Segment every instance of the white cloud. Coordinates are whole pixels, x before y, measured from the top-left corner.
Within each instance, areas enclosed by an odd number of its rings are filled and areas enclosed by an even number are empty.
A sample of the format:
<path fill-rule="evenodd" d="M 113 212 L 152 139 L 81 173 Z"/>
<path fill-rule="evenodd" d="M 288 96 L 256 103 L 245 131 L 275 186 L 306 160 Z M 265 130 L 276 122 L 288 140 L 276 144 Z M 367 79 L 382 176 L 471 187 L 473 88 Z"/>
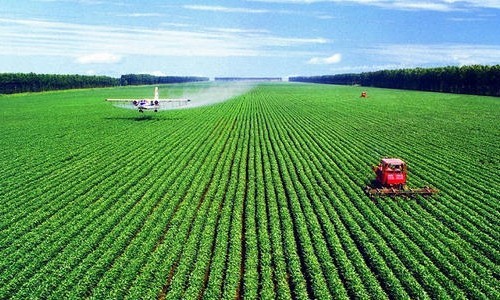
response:
<path fill-rule="evenodd" d="M 39 2 L 63 2 L 79 4 L 92 5 L 98 5 L 106 3 L 104 1 L 96 0 L 34 0 L 32 1 Z"/>
<path fill-rule="evenodd" d="M 340 62 L 342 58 L 342 56 L 340 53 L 336 53 L 331 56 L 324 58 L 319 57 L 315 57 L 311 58 L 308 62 L 310 64 L 335 64 Z"/>
<path fill-rule="evenodd" d="M 157 13 L 128 13 L 126 14 L 117 14 L 117 16 L 122 17 L 129 17 L 140 18 L 157 17 L 163 17 L 164 15 L 165 14 Z"/>
<path fill-rule="evenodd" d="M 475 22 L 488 20 L 484 17 L 480 17 L 474 18 L 475 17 L 467 18 L 456 17 L 452 17 L 447 19 L 454 22 Z"/>
<path fill-rule="evenodd" d="M 162 71 L 158 70 L 154 71 L 146 72 L 138 72 L 141 74 L 148 74 L 156 76 L 167 76 L 167 74 Z"/>
<path fill-rule="evenodd" d="M 122 58 L 120 55 L 117 55 L 109 53 L 94 53 L 90 54 L 84 55 L 77 57 L 76 62 L 80 64 L 112 64 L 120 62 Z"/>
<path fill-rule="evenodd" d="M 381 45 L 361 50 L 362 54 L 376 56 L 378 60 L 389 61 L 395 64 L 420 65 L 459 65 L 482 64 L 498 64 L 500 61 L 500 45 L 474 45 L 452 44 L 433 44 L 429 45 L 417 44 L 393 44 L 389 45 Z"/>
<path fill-rule="evenodd" d="M 394 69 L 400 69 L 418 67 L 415 65 L 393 64 L 382 64 L 380 65 L 358 65 L 354 66 L 350 65 L 350 66 L 335 67 L 330 69 L 334 74 L 351 73 L 357 73 L 364 72 L 381 70 Z"/>
<path fill-rule="evenodd" d="M 420 10 L 441 11 L 450 11 L 455 10 L 452 6 L 446 3 L 427 2 L 403 1 L 399 1 L 392 3 L 380 3 L 379 6 L 404 10 Z"/>
<path fill-rule="evenodd" d="M 484 7 L 495 8 L 500 9 L 500 1 L 498 0 L 467 0 L 469 1 L 464 1 L 472 6 L 479 7 Z M 459 2 L 458 0 L 456 1 L 451 1 L 454 2 Z M 452 0 L 448 0 L 450 1 Z"/>
<path fill-rule="evenodd" d="M 2 39 L 0 46 L 0 55 L 41 55 L 78 57 L 77 63 L 111 63 L 118 62 L 121 57 L 135 55 L 148 56 L 225 57 L 287 56 L 291 53 L 298 53 L 297 46 L 328 43 L 325 38 L 311 38 L 278 36 L 262 30 L 240 30 L 233 28 L 223 31 L 211 28 L 196 29 L 182 28 L 160 29 L 149 29 L 126 27 L 76 24 L 72 23 L 46 21 L 27 19 L 10 19 L 0 18 L 0 35 Z"/>
<path fill-rule="evenodd" d="M 165 22 L 160 23 L 160 26 L 173 27 L 181 28 L 185 28 L 192 27 L 192 25 L 184 23 Z"/>
<path fill-rule="evenodd" d="M 247 8 L 229 7 L 222 6 L 200 5 L 184 5 L 183 7 L 187 9 L 193 10 L 206 11 L 216 12 L 231 13 L 247 13 L 258 14 L 267 13 L 271 12 L 269 10 L 261 9 L 251 9 Z"/>
<path fill-rule="evenodd" d="M 322 15 L 317 15 L 316 18 L 322 20 L 328 20 L 335 19 L 335 17 L 328 15 L 320 14 Z"/>
<path fill-rule="evenodd" d="M 475 8 L 500 8 L 500 0 L 436 0 L 432 1 L 428 0 L 419 1 L 411 0 L 249 0 L 256 2 L 284 3 L 299 4 L 307 4 L 323 2 L 328 2 L 346 4 L 351 4 L 368 5 L 391 9 L 406 10 L 420 10 L 443 11 L 442 12 Z"/>

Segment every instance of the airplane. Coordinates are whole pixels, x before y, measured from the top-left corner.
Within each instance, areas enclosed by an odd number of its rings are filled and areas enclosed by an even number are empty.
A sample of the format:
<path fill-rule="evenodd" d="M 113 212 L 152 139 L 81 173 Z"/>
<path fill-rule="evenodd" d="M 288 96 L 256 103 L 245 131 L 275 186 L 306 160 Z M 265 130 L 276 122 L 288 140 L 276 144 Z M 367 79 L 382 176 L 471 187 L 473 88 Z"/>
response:
<path fill-rule="evenodd" d="M 177 103 L 179 107 L 181 105 L 186 105 L 192 100 L 185 98 L 179 98 L 159 99 L 159 88 L 155 86 L 154 95 L 154 99 L 111 99 L 109 98 L 105 101 L 124 103 L 129 103 L 133 105 L 132 108 L 136 108 L 141 113 L 147 110 L 153 110 L 156 112 L 161 109 L 161 103 Z"/>

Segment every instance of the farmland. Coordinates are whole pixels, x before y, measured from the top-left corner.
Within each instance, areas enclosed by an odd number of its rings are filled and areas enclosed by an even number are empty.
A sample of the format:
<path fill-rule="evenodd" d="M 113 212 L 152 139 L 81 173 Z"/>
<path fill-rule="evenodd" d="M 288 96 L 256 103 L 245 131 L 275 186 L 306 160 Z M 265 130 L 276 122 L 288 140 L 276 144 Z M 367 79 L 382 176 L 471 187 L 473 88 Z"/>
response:
<path fill-rule="evenodd" d="M 214 105 L 140 116 L 136 111 L 116 108 L 102 99 L 121 96 L 142 97 L 151 95 L 151 87 L 109 88 L 0 96 L 0 163 L 0 299 L 77 299 L 82 298 L 105 299 L 202 299 L 232 298 L 327 299 L 367 298 L 386 299 L 500 299 L 500 145 L 500 103 L 498 98 L 378 89 L 368 89 L 369 99 L 358 98 L 362 88 L 305 84 L 261 84 L 241 95 Z M 362 190 L 373 177 L 371 168 L 383 156 L 400 157 L 409 164 L 409 186 L 431 185 L 441 191 L 432 198 L 370 200 Z M 170 96 L 206 88 L 206 83 L 164 86 Z"/>

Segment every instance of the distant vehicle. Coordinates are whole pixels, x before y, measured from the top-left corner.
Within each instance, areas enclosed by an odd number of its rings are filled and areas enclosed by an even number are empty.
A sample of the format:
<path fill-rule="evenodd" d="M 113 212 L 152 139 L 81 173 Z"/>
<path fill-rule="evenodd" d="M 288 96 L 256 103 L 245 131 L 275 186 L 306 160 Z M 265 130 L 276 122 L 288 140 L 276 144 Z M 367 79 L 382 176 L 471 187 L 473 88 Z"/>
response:
<path fill-rule="evenodd" d="M 146 110 L 152 110 L 155 112 L 163 108 L 161 107 L 166 105 L 164 103 L 173 103 L 178 105 L 176 106 L 186 105 L 192 100 L 185 98 L 179 98 L 159 99 L 159 88 L 155 86 L 154 95 L 154 99 L 111 99 L 109 98 L 105 101 L 124 103 L 130 104 L 132 108 L 138 109 L 138 111 L 142 113 Z"/>
<path fill-rule="evenodd" d="M 407 167 L 405 162 L 398 158 L 382 158 L 378 166 L 374 166 L 373 169 L 376 175 L 374 182 L 371 187 L 369 186 L 365 187 L 365 191 L 370 197 L 381 196 L 392 196 L 390 197 L 399 196 L 412 197 L 416 195 L 428 196 L 439 192 L 435 189 L 427 187 L 421 188 L 408 188 L 406 184 L 407 180 Z"/>

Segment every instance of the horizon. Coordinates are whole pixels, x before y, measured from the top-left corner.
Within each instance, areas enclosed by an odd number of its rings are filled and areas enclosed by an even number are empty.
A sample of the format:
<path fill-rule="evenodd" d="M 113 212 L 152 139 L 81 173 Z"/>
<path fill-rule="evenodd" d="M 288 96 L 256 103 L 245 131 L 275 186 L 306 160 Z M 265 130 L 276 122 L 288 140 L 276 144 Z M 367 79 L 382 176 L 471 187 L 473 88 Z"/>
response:
<path fill-rule="evenodd" d="M 262 0 L 237 1 L 219 0 L 204 4 L 186 4 L 182 1 L 149 1 L 147 5 L 138 1 L 62 0 L 21 0 L 0 3 L 0 37 L 2 41 L 0 48 L 0 73 L 13 73 L 103 75 L 117 78 L 125 74 L 147 74 L 162 76 L 239 77 L 288 77 L 368 72 L 386 69 L 422 68 L 470 65 L 496 65 L 500 63 L 500 17 L 500 1 L 494 0 L 487 1 L 471 0 L 460 1 L 440 0 L 431 2 L 399 0 Z"/>

